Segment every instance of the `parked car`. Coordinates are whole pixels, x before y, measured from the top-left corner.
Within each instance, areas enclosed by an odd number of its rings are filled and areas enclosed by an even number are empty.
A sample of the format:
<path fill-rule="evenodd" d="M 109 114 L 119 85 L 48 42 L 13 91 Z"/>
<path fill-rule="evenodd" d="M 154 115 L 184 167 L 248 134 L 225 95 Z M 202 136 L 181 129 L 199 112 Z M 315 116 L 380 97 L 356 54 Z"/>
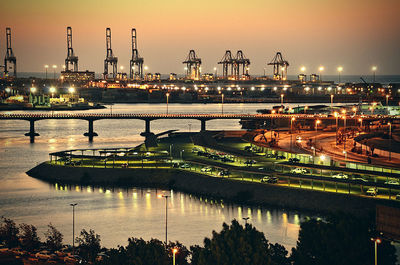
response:
<path fill-rule="evenodd" d="M 199 148 L 195 147 L 192 148 L 192 153 L 195 153 L 201 151 Z"/>
<path fill-rule="evenodd" d="M 269 154 L 264 155 L 268 158 L 274 158 L 277 156 L 274 154 L 269 153 Z"/>
<path fill-rule="evenodd" d="M 378 189 L 375 187 L 371 187 L 373 188 L 370 188 L 367 190 L 366 195 L 372 196 L 376 196 L 378 192 Z"/>
<path fill-rule="evenodd" d="M 360 177 L 356 177 L 358 178 L 353 178 L 354 181 L 364 182 L 368 182 L 369 181 L 365 179 Z"/>
<path fill-rule="evenodd" d="M 190 168 L 190 165 L 187 163 L 182 164 L 180 167 L 183 168 Z"/>
<path fill-rule="evenodd" d="M 276 183 L 278 182 L 278 178 L 273 176 L 264 176 L 261 180 L 261 182 L 266 183 Z"/>
<path fill-rule="evenodd" d="M 277 155 L 275 158 L 277 159 L 275 160 L 279 160 L 286 159 L 286 157 L 282 155 Z"/>
<path fill-rule="evenodd" d="M 386 181 L 385 184 L 394 185 L 400 185 L 399 181 L 395 180 L 388 180 L 390 181 Z"/>
<path fill-rule="evenodd" d="M 294 168 L 296 169 L 292 169 L 290 172 L 290 173 L 297 174 L 306 174 L 307 172 L 307 170 L 303 168 Z"/>
<path fill-rule="evenodd" d="M 288 162 L 291 163 L 299 163 L 300 161 L 300 159 L 296 158 L 289 158 Z"/>
<path fill-rule="evenodd" d="M 126 163 L 124 163 L 122 164 L 121 165 L 122 168 L 127 168 L 128 166 L 128 164 Z"/>
<path fill-rule="evenodd" d="M 246 160 L 244 163 L 244 164 L 249 165 L 255 164 L 257 162 L 254 160 Z"/>
<path fill-rule="evenodd" d="M 233 162 L 235 161 L 227 157 L 224 157 L 220 159 L 222 160 L 220 161 L 225 162 Z"/>
<path fill-rule="evenodd" d="M 202 169 L 201 167 L 201 172 L 211 172 L 212 171 L 212 167 L 203 167 Z"/>
<path fill-rule="evenodd" d="M 222 176 L 220 177 L 225 176 L 229 176 L 230 174 L 231 173 L 227 170 L 221 170 L 218 174 L 218 176 Z"/>
<path fill-rule="evenodd" d="M 347 175 L 343 173 L 339 173 L 331 176 L 333 177 L 331 178 L 344 179 L 348 179 L 348 175 Z"/>

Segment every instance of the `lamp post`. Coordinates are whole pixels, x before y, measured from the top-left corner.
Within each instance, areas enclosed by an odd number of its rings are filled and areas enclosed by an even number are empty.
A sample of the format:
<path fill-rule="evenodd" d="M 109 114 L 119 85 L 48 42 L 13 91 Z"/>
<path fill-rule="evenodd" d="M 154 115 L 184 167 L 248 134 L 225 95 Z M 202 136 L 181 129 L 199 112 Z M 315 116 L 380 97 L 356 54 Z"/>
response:
<path fill-rule="evenodd" d="M 272 142 L 272 128 L 273 118 L 273 114 L 275 114 L 275 110 L 271 110 L 271 114 L 270 118 L 271 116 L 270 127 L 271 140 Z"/>
<path fill-rule="evenodd" d="M 392 125 L 389 121 L 388 126 L 389 124 L 389 134 L 390 140 L 389 155 L 389 161 L 391 161 L 391 154 L 392 138 Z"/>
<path fill-rule="evenodd" d="M 334 115 L 336 119 L 336 146 L 337 144 L 338 130 L 338 112 L 334 112 Z"/>
<path fill-rule="evenodd" d="M 165 212 L 166 210 L 165 215 L 165 247 L 167 248 L 168 241 L 167 240 L 168 236 L 167 238 L 168 232 L 167 234 L 168 220 L 168 197 L 170 197 L 170 195 L 166 195 L 162 194 L 163 195 L 158 195 L 158 198 L 165 198 Z"/>
<path fill-rule="evenodd" d="M 171 94 L 167 93 L 166 94 L 166 113 L 168 116 L 168 110 L 169 96 Z"/>
<path fill-rule="evenodd" d="M 377 68 L 377 66 L 372 66 L 373 76 L 373 83 L 375 86 L 375 76 Z"/>
<path fill-rule="evenodd" d="M 363 120 L 364 119 L 360 118 L 358 120 L 360 123 L 360 128 L 362 129 L 363 124 Z"/>
<path fill-rule="evenodd" d="M 222 102 L 221 108 L 221 112 L 223 116 L 224 113 L 223 105 L 224 103 L 224 95 L 222 92 L 221 97 L 221 104 Z"/>
<path fill-rule="evenodd" d="M 45 75 L 47 81 L 47 73 L 49 66 L 50 65 L 46 65 L 44 66 L 45 70 Z"/>
<path fill-rule="evenodd" d="M 375 252 L 373 253 L 375 253 L 374 258 L 374 264 L 376 265 L 378 264 L 377 259 L 377 244 L 380 244 L 381 243 L 381 239 L 377 238 L 371 238 L 371 241 L 374 241 L 374 245 L 375 249 L 374 247 Z"/>
<path fill-rule="evenodd" d="M 51 88 L 50 86 L 50 90 L 49 90 L 53 99 L 54 96 L 55 91 L 56 93 L 56 88 L 52 86 Z"/>
<path fill-rule="evenodd" d="M 242 219 L 245 221 L 245 225 L 247 225 L 247 221 L 251 218 L 249 217 L 243 217 Z"/>
<path fill-rule="evenodd" d="M 173 256 L 173 265 L 175 265 L 175 256 L 178 251 L 179 250 L 175 248 L 172 250 Z"/>
<path fill-rule="evenodd" d="M 332 94 L 330 95 L 331 103 L 331 112 L 333 109 L 333 104 L 334 94 Z"/>
<path fill-rule="evenodd" d="M 57 65 L 54 65 L 52 66 L 53 70 L 53 79 L 55 80 L 56 79 L 55 74 L 56 74 L 55 71 L 56 71 Z"/>
<path fill-rule="evenodd" d="M 343 67 L 341 66 L 340 65 L 337 69 L 339 78 L 339 83 L 341 83 L 341 72 L 343 71 Z"/>
<path fill-rule="evenodd" d="M 320 82 L 322 82 L 322 73 L 324 70 L 324 66 L 320 66 L 319 68 L 320 76 Z"/>
<path fill-rule="evenodd" d="M 75 219 L 75 209 L 74 211 L 76 204 L 77 206 L 77 203 L 73 203 L 69 205 L 72 206 L 73 218 L 73 228 L 72 226 L 73 234 L 72 242 L 73 246 L 73 254 L 75 250 L 74 244 L 74 240 L 75 236 L 74 235 Z"/>
<path fill-rule="evenodd" d="M 215 77 L 216 80 L 218 76 L 217 75 L 217 67 L 214 67 Z"/>
<path fill-rule="evenodd" d="M 388 108 L 388 103 L 389 95 L 388 93 L 386 96 L 386 105 Z"/>
<path fill-rule="evenodd" d="M 283 102 L 284 94 L 282 92 L 281 97 L 281 104 L 283 107 Z"/>
<path fill-rule="evenodd" d="M 293 122 L 295 121 L 295 117 L 292 117 L 290 121 L 291 121 L 290 134 L 290 150 L 292 153 L 292 133 L 293 135 L 292 128 Z"/>
<path fill-rule="evenodd" d="M 317 147 L 316 144 L 316 139 L 318 124 L 322 123 L 321 122 L 321 120 L 316 120 L 315 123 L 315 135 L 314 139 L 315 149 Z"/>
<path fill-rule="evenodd" d="M 183 154 L 184 150 L 181 150 L 180 152 L 180 156 L 182 163 L 183 161 Z"/>
<path fill-rule="evenodd" d="M 308 108 L 308 106 L 305 106 L 304 109 L 304 113 L 305 115 Z"/>
<path fill-rule="evenodd" d="M 30 91 L 33 95 L 37 90 L 36 87 L 31 87 L 30 90 Z"/>
<path fill-rule="evenodd" d="M 344 135 L 343 140 L 344 144 L 343 145 L 343 152 L 345 152 L 346 148 L 346 110 L 342 110 L 343 115 L 344 114 L 343 118 L 344 122 L 344 130 L 343 137 Z"/>

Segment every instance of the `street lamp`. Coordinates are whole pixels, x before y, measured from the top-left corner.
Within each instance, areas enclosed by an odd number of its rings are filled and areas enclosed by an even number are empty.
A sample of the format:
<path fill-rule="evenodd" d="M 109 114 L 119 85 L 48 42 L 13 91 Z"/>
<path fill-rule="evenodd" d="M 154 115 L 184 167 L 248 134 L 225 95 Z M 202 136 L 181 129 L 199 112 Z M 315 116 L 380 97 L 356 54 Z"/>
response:
<path fill-rule="evenodd" d="M 388 93 L 386 96 L 386 105 L 388 108 L 388 101 L 390 96 Z"/>
<path fill-rule="evenodd" d="M 331 101 L 331 112 L 333 109 L 333 104 L 334 94 L 332 94 L 330 95 Z"/>
<path fill-rule="evenodd" d="M 172 252 L 173 254 L 173 265 L 175 265 L 175 256 L 178 251 L 178 249 L 177 248 L 173 248 Z"/>
<path fill-rule="evenodd" d="M 222 92 L 221 97 L 221 103 L 222 103 L 221 108 L 222 116 L 224 113 L 223 105 L 224 103 L 224 95 Z"/>
<path fill-rule="evenodd" d="M 338 112 L 334 112 L 334 115 L 336 119 L 336 146 L 337 144 L 338 130 L 338 116 L 339 116 Z"/>
<path fill-rule="evenodd" d="M 320 76 L 320 82 L 322 82 L 322 73 L 324 70 L 324 66 L 320 66 L 319 68 Z"/>
<path fill-rule="evenodd" d="M 56 79 L 55 74 L 55 70 L 56 72 L 57 65 L 54 65 L 52 66 L 53 70 L 53 79 L 55 80 Z"/>
<path fill-rule="evenodd" d="M 354 111 L 354 116 L 355 116 L 357 112 L 357 108 L 354 106 L 352 109 L 353 113 Z"/>
<path fill-rule="evenodd" d="M 306 67 L 304 66 L 303 65 L 300 69 L 300 70 L 303 74 L 306 70 Z"/>
<path fill-rule="evenodd" d="M 70 94 L 74 94 L 75 92 L 75 88 L 71 86 L 71 87 L 68 88 L 68 90 Z"/>
<path fill-rule="evenodd" d="M 243 217 L 242 219 L 245 221 L 245 225 L 247 225 L 247 221 L 251 218 L 249 217 Z"/>
<path fill-rule="evenodd" d="M 165 246 L 167 249 L 167 226 L 168 222 L 167 224 L 168 218 L 167 220 L 168 216 L 168 197 L 170 197 L 170 195 L 167 195 L 161 194 L 157 196 L 159 197 L 157 198 L 165 198 L 165 208 L 166 212 L 165 217 L 166 215 L 165 224 Z"/>
<path fill-rule="evenodd" d="M 55 91 L 56 93 L 56 88 L 52 86 L 51 88 L 50 86 L 50 90 L 49 90 L 52 96 L 53 99 L 54 95 Z"/>
<path fill-rule="evenodd" d="M 270 126 L 271 140 L 272 142 L 272 130 L 273 116 L 274 115 L 276 111 L 275 110 L 271 110 L 271 112 L 270 119 L 271 117 Z"/>
<path fill-rule="evenodd" d="M 391 161 L 391 155 L 392 139 L 392 125 L 389 121 L 388 126 L 389 124 L 389 135 L 390 139 L 389 154 L 389 161 Z"/>
<path fill-rule="evenodd" d="M 293 134 L 292 130 L 292 126 L 294 121 L 295 121 L 295 117 L 292 117 L 290 121 L 291 121 L 290 134 L 290 150 L 292 153 L 292 132 Z"/>
<path fill-rule="evenodd" d="M 167 93 L 166 94 L 166 114 L 168 114 L 168 110 L 169 96 L 171 94 Z"/>
<path fill-rule="evenodd" d="M 344 124 L 343 143 L 344 141 L 343 147 L 343 151 L 347 150 L 346 149 L 346 136 L 347 138 L 346 131 L 346 110 L 344 109 L 343 108 L 342 112 L 344 116 L 343 115 Z"/>
<path fill-rule="evenodd" d="M 283 107 L 283 102 L 284 94 L 282 92 L 281 97 L 281 104 Z"/>
<path fill-rule="evenodd" d="M 36 87 L 31 87 L 30 90 L 30 91 L 33 95 L 37 90 Z"/>
<path fill-rule="evenodd" d="M 183 154 L 184 150 L 181 150 L 180 152 L 180 156 L 182 163 L 183 161 Z"/>
<path fill-rule="evenodd" d="M 377 68 L 377 66 L 372 66 L 373 76 L 373 83 L 375 86 L 375 76 Z"/>
<path fill-rule="evenodd" d="M 343 71 L 343 67 L 341 66 L 340 65 L 337 69 L 339 78 L 339 83 L 341 83 L 341 72 Z"/>
<path fill-rule="evenodd" d="M 304 109 L 304 113 L 305 115 L 308 108 L 308 106 L 305 106 Z"/>
<path fill-rule="evenodd" d="M 375 251 L 375 257 L 374 262 L 375 260 L 375 265 L 376 265 L 378 264 L 377 259 L 377 244 L 380 244 L 381 243 L 381 239 L 377 238 L 371 238 L 371 241 L 374 241 Z"/>
<path fill-rule="evenodd" d="M 46 65 L 44 66 L 45 70 L 45 75 L 47 81 L 47 71 L 49 67 L 49 65 Z"/>
<path fill-rule="evenodd" d="M 72 206 L 73 218 L 73 236 L 72 240 L 73 248 L 73 254 L 75 250 L 74 244 L 74 240 L 75 236 L 74 237 L 75 217 L 75 209 L 74 211 L 76 204 L 77 206 L 77 203 L 73 203 L 69 205 Z"/>
<path fill-rule="evenodd" d="M 316 144 L 316 139 L 318 124 L 322 123 L 321 122 L 321 120 L 316 120 L 315 123 L 315 136 L 314 141 L 315 149 L 317 147 Z"/>
<path fill-rule="evenodd" d="M 215 77 L 216 80 L 217 78 L 217 67 L 214 67 Z"/>
<path fill-rule="evenodd" d="M 360 118 L 357 120 L 361 123 L 360 124 L 361 129 L 363 125 L 363 120 L 364 119 Z"/>

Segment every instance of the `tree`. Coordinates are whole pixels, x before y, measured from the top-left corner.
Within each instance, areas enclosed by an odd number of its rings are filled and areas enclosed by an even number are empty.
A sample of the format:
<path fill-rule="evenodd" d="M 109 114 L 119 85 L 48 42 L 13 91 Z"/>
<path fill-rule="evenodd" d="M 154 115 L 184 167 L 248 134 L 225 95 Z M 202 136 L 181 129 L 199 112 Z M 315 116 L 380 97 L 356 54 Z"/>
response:
<path fill-rule="evenodd" d="M 181 243 L 177 241 L 175 242 L 169 242 L 168 247 L 167 245 L 168 252 L 168 256 L 169 256 L 171 260 L 173 256 L 173 249 L 177 249 L 177 253 L 175 255 L 176 265 L 187 265 L 188 263 L 188 261 L 187 260 L 191 252 Z"/>
<path fill-rule="evenodd" d="M 20 224 L 20 230 L 19 237 L 21 245 L 22 248 L 26 250 L 31 251 L 40 247 L 40 240 L 37 234 L 37 229 L 35 226 L 22 223 L 24 224 Z"/>
<path fill-rule="evenodd" d="M 75 240 L 76 243 L 78 243 L 79 255 L 83 258 L 90 261 L 94 262 L 101 248 L 100 241 L 100 236 L 97 234 L 95 234 L 95 230 L 90 229 L 88 233 L 84 228 L 80 233 L 80 237 L 77 237 Z"/>
<path fill-rule="evenodd" d="M 4 243 L 7 247 L 12 248 L 18 246 L 19 242 L 18 237 L 19 230 L 14 221 L 10 219 L 3 217 L 2 216 L 3 223 L 1 227 L 0 228 L 0 241 Z"/>
<path fill-rule="evenodd" d="M 245 228 L 234 219 L 229 227 L 225 222 L 222 230 L 219 234 L 214 230 L 212 239 L 206 238 L 204 241 L 204 247 L 195 246 L 191 247 L 192 255 L 192 265 L 221 264 L 239 265 L 246 264 L 271 265 L 279 264 L 274 262 L 270 246 L 263 233 L 258 231 L 250 224 L 246 224 Z M 281 253 L 284 247 L 276 244 L 273 248 L 276 253 Z M 274 256 L 277 260 L 278 255 L 274 253 Z"/>
<path fill-rule="evenodd" d="M 296 265 L 337 265 L 355 265 L 359 264 L 366 265 L 373 264 L 374 258 L 374 244 L 370 239 L 374 236 L 371 223 L 363 219 L 357 219 L 352 216 L 338 215 L 325 221 L 313 218 L 302 223 L 300 229 L 296 248 L 293 248 L 291 257 Z M 396 261 L 395 249 L 389 242 L 383 241 L 379 246 L 378 264 L 394 265 Z"/>
<path fill-rule="evenodd" d="M 45 243 L 47 247 L 53 251 L 60 250 L 62 247 L 63 236 L 61 232 L 60 232 L 50 223 L 48 226 L 48 230 L 44 234 L 46 237 L 46 241 Z"/>

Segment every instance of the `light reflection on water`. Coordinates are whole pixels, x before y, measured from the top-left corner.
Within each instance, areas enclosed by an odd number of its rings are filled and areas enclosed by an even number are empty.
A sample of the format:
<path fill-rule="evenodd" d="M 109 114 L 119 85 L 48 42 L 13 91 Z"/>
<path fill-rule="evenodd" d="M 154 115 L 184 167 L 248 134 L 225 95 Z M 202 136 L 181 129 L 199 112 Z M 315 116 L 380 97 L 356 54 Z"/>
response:
<path fill-rule="evenodd" d="M 36 225 L 42 238 L 47 224 L 51 222 L 64 234 L 66 243 L 71 243 L 72 217 L 70 203 L 77 202 L 76 213 L 76 230 L 92 228 L 101 236 L 103 246 L 114 247 L 127 244 L 127 237 L 157 238 L 164 240 L 165 201 L 157 198 L 157 193 L 172 192 L 168 207 L 169 239 L 182 241 L 185 245 L 202 244 L 204 237 L 211 236 L 212 230 L 220 231 L 222 222 L 230 222 L 234 217 L 244 224 L 243 217 L 250 217 L 249 222 L 265 233 L 268 240 L 273 243 L 278 242 L 290 249 L 296 243 L 300 221 L 305 217 L 301 214 L 282 210 L 234 205 L 209 198 L 197 197 L 174 191 L 162 191 L 154 189 L 124 189 L 101 187 L 91 187 L 69 186 L 58 184 L 52 185 L 29 177 L 24 173 L 39 163 L 49 159 L 48 153 L 67 149 L 117 147 L 131 147 L 141 143 L 144 139 L 139 135 L 144 129 L 144 122 L 136 120 L 103 120 L 94 122 L 94 130 L 100 135 L 90 144 L 82 134 L 87 131 L 88 122 L 77 120 L 43 120 L 35 123 L 36 130 L 40 135 L 34 144 L 29 144 L 29 139 L 23 135 L 29 130 L 29 123 L 25 121 L 0 121 L 0 214 L 13 219 L 18 223 L 23 222 Z M 200 121 L 174 120 L 175 121 L 158 120 L 151 123 L 151 130 L 156 133 L 172 129 L 187 131 L 190 122 L 192 132 L 200 129 Z M 169 109 L 170 113 L 218 113 L 222 110 L 220 104 L 170 104 Z M 140 104 L 134 105 L 118 104 L 113 106 L 113 113 L 165 113 L 165 104 Z M 270 107 L 272 104 L 225 104 L 224 113 L 254 113 L 258 109 Z M 239 122 L 230 120 L 215 120 L 207 122 L 207 128 L 211 130 L 223 129 L 240 130 Z M 96 113 L 109 113 L 109 109 L 85 111 Z M 20 110 L 13 113 L 22 113 Z"/>

